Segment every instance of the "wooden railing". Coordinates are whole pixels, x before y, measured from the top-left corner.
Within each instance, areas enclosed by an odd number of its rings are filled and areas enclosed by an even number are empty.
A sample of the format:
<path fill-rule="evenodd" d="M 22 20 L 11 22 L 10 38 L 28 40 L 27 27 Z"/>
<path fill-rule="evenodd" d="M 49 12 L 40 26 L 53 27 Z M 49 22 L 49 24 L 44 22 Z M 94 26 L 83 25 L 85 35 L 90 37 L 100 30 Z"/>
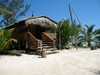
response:
<path fill-rule="evenodd" d="M 42 35 L 42 39 L 43 41 L 48 43 L 49 46 L 50 44 L 53 48 L 56 47 L 56 40 L 55 42 L 56 36 L 55 38 L 56 34 L 55 33 L 51 33 L 43 32 Z"/>
<path fill-rule="evenodd" d="M 28 49 L 32 49 L 39 50 L 37 49 L 42 48 L 42 42 L 43 41 L 48 43 L 49 46 L 50 44 L 53 48 L 55 45 L 55 40 L 51 37 L 50 33 L 48 36 L 48 33 L 44 32 L 45 33 L 42 33 L 42 41 L 40 40 L 39 41 L 36 37 L 35 39 L 35 35 L 34 37 L 30 32 L 26 32 L 28 33 L 27 37 L 28 35 L 27 39 L 28 37 Z"/>
<path fill-rule="evenodd" d="M 52 37 L 51 35 L 48 35 L 48 33 L 44 32 L 42 33 L 42 39 L 43 41 L 47 41 L 47 42 L 55 42 L 55 40 Z M 50 34 L 50 33 L 49 34 Z"/>
<path fill-rule="evenodd" d="M 31 36 L 34 41 L 39 41 L 29 32 L 28 31 L 29 36 Z"/>
<path fill-rule="evenodd" d="M 34 49 L 38 50 L 38 48 L 42 46 L 42 41 L 37 39 L 38 38 L 35 38 L 29 31 L 28 34 L 28 42 L 32 44 L 27 45 L 29 46 L 33 46 L 34 48 Z"/>

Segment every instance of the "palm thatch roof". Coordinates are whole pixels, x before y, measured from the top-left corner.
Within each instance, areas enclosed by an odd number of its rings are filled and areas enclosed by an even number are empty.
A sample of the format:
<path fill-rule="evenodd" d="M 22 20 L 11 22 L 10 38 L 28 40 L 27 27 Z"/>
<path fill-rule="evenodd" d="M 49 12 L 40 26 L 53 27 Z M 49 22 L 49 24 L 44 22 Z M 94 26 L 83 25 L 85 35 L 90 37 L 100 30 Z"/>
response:
<path fill-rule="evenodd" d="M 53 29 L 57 28 L 57 22 L 56 22 L 49 18 L 45 16 L 42 16 L 38 17 L 30 17 L 22 20 L 11 25 L 5 28 L 10 28 L 14 27 L 19 24 L 19 23 L 24 22 L 24 23 L 26 26 L 31 25 L 37 25 L 44 28 L 48 29 L 52 29 L 53 27 Z"/>

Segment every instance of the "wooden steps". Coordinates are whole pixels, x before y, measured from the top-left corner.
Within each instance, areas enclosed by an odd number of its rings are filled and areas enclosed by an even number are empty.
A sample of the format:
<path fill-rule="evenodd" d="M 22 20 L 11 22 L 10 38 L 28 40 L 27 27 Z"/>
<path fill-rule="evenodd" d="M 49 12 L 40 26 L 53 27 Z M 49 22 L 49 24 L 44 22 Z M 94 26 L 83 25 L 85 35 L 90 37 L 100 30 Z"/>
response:
<path fill-rule="evenodd" d="M 59 52 L 56 47 L 53 47 L 53 42 L 42 42 L 42 46 L 44 50 L 45 49 L 47 54 L 51 54 L 58 53 Z"/>

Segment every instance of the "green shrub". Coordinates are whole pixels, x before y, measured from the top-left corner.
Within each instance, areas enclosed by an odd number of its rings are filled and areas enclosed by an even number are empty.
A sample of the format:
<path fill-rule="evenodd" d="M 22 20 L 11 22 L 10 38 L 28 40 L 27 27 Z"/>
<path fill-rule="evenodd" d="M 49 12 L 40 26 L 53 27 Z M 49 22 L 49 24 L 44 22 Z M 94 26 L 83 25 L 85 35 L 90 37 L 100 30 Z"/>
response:
<path fill-rule="evenodd" d="M 16 43 L 18 41 L 16 39 L 12 38 L 11 37 L 12 33 L 14 29 L 4 30 L 0 27 L 0 54 L 7 52 L 6 51 L 9 47 L 10 46 L 12 45 L 12 42 Z"/>

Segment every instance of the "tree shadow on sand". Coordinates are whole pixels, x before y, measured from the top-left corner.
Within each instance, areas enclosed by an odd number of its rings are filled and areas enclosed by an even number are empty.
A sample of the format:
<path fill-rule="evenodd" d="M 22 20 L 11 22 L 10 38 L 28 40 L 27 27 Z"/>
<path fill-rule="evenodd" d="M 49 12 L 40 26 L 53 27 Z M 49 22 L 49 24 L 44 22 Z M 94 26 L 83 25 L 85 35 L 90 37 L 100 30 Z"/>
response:
<path fill-rule="evenodd" d="M 93 75 L 100 75 L 100 70 L 93 69 L 89 70 L 95 74 Z"/>
<path fill-rule="evenodd" d="M 96 70 L 95 75 L 100 75 L 100 70 Z"/>

